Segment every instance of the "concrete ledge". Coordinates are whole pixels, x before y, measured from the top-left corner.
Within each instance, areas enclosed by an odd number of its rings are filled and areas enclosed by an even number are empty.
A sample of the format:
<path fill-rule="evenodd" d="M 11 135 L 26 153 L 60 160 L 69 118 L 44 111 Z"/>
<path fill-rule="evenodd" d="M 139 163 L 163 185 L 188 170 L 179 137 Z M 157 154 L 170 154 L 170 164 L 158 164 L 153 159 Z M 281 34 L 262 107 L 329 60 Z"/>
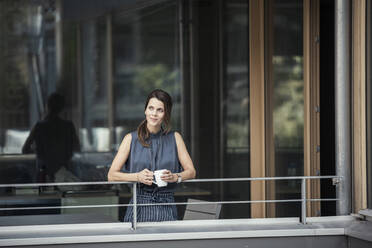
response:
<path fill-rule="evenodd" d="M 211 232 L 180 233 L 166 234 L 143 234 L 121 235 L 86 236 L 41 238 L 24 238 L 0 240 L 0 246 L 9 246 L 32 245 L 46 245 L 69 244 L 86 243 L 84 244 L 95 243 L 128 242 L 149 241 L 184 240 L 216 239 L 245 238 L 260 238 L 281 237 L 327 236 L 344 235 L 344 228 L 334 228 L 332 229 L 304 230 L 299 230 L 287 229 L 270 231 L 266 230 L 254 231 L 243 231 Z"/>
<path fill-rule="evenodd" d="M 154 223 L 139 223 L 138 228 L 136 231 L 130 229 L 130 223 L 106 223 L 84 224 L 18 226 L 8 227 L 0 227 L 0 246 L 54 245 L 61 244 L 82 244 L 145 241 L 165 241 L 215 239 L 250 238 L 293 237 L 336 236 L 345 236 L 345 227 L 355 220 L 353 217 L 339 217 L 308 219 L 309 223 L 305 225 L 299 223 L 298 218 L 253 219 L 225 220 L 181 221 Z"/>
<path fill-rule="evenodd" d="M 372 245 L 372 222 L 368 221 L 356 221 L 352 223 L 351 224 L 351 225 L 345 228 L 345 234 L 348 236 L 366 241 L 371 242 L 371 247 Z"/>

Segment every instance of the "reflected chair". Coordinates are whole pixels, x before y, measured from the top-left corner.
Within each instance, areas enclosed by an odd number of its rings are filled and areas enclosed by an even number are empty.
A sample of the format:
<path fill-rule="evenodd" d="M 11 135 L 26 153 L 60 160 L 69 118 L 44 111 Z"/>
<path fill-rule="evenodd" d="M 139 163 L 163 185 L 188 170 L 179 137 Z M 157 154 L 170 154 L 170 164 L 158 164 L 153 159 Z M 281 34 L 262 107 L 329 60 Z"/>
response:
<path fill-rule="evenodd" d="M 209 202 L 207 201 L 192 199 L 188 199 L 188 203 L 204 203 L 202 204 L 204 205 L 192 204 L 187 204 L 183 220 L 193 220 L 212 219 L 218 219 L 221 211 L 221 204 L 217 203 L 204 204 Z"/>

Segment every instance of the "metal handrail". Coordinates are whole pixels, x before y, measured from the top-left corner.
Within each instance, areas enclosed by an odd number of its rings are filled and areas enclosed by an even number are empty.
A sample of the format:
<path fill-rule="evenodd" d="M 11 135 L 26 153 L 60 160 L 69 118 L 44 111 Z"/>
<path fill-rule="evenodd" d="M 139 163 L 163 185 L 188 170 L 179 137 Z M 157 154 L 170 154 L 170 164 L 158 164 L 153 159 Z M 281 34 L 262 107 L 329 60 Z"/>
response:
<path fill-rule="evenodd" d="M 61 206 L 37 207 L 4 208 L 0 208 L 0 211 L 15 210 L 44 209 L 81 208 L 110 207 L 133 206 L 133 214 L 132 229 L 136 231 L 137 225 L 137 207 L 140 206 L 167 205 L 200 205 L 223 204 L 235 204 L 258 203 L 294 202 L 301 202 L 301 214 L 300 219 L 301 223 L 306 224 L 306 201 L 336 201 L 340 200 L 336 198 L 318 199 L 306 199 L 306 180 L 311 179 L 337 179 L 337 183 L 340 183 L 342 177 L 338 176 L 293 176 L 291 177 L 267 177 L 245 178 L 226 178 L 204 179 L 192 179 L 183 181 L 183 183 L 192 183 L 199 182 L 197 183 L 210 182 L 225 182 L 248 181 L 262 181 L 285 180 L 301 180 L 301 199 L 273 200 L 261 200 L 239 201 L 227 201 L 205 202 L 198 202 L 190 203 L 186 202 L 160 203 L 137 204 L 137 182 L 74 182 L 52 183 L 39 183 L 17 184 L 0 184 L 0 188 L 9 187 L 31 187 L 54 186 L 68 186 L 91 185 L 109 185 L 132 184 L 133 196 L 133 204 L 121 204 L 99 205 Z"/>
<path fill-rule="evenodd" d="M 243 181 L 260 181 L 265 180 L 263 181 L 276 180 L 289 180 L 312 179 L 325 179 L 342 178 L 338 176 L 292 176 L 290 177 L 257 177 L 251 178 L 253 177 L 233 178 L 223 178 L 201 179 L 192 179 L 183 181 L 182 183 L 206 182 L 222 182 Z M 29 183 L 7 184 L 0 184 L 0 188 L 9 187 L 33 187 L 54 186 L 68 186 L 91 185 L 100 185 L 123 184 L 133 184 L 136 182 L 118 181 L 96 181 L 94 182 L 65 182 L 43 183 Z"/>

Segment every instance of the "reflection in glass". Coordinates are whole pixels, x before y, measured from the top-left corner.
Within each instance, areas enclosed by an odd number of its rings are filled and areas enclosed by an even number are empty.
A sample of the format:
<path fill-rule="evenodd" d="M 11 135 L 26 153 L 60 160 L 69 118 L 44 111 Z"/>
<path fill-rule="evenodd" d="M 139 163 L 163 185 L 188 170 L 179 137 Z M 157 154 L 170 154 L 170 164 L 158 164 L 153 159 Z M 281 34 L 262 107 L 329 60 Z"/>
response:
<path fill-rule="evenodd" d="M 22 148 L 22 153 L 26 154 L 36 152 L 39 182 L 46 182 L 65 181 L 66 177 L 70 175 L 70 179 L 75 178 L 68 170 L 70 169 L 73 153 L 80 151 L 80 146 L 74 125 L 71 121 L 65 120 L 60 117 L 60 113 L 63 111 L 65 104 L 64 96 L 57 93 L 52 93 L 48 98 L 46 109 L 47 109 L 46 116 L 35 124 L 25 142 Z"/>
<path fill-rule="evenodd" d="M 173 99 L 172 123 L 172 128 L 180 131 L 180 112 L 181 94 L 179 48 L 179 41 L 178 10 L 177 3 L 173 1 L 167 2 L 123 13 L 118 13 L 113 16 L 113 43 L 115 111 L 115 115 L 116 145 L 119 146 L 125 134 L 136 129 L 139 124 L 144 118 L 144 110 L 143 108 L 146 97 L 153 89 L 160 88 L 170 93 Z"/>
<path fill-rule="evenodd" d="M 241 0 L 225 1 L 224 16 L 224 48 L 223 52 L 224 62 L 223 68 L 224 76 L 223 122 L 224 128 L 224 172 L 223 177 L 250 177 L 250 136 L 249 132 L 250 128 L 249 101 L 249 74 L 248 70 L 249 66 L 248 35 L 248 1 Z M 249 200 L 250 196 L 250 188 L 248 182 L 240 183 L 224 183 L 225 198 L 236 200 Z M 230 218 L 249 217 L 250 211 L 249 204 L 240 204 L 242 205 L 226 206 L 222 208 L 222 216 Z"/>
<path fill-rule="evenodd" d="M 178 10 L 178 1 L 163 1 L 159 4 L 149 1 L 145 4 L 134 1 L 120 1 L 112 0 L 88 2 L 38 0 L 40 1 L 18 0 L 1 0 L 0 5 L 0 76 L 1 80 L 0 101 L 0 184 L 46 182 L 39 178 L 39 169 L 35 153 L 22 154 L 22 147 L 34 125 L 45 117 L 47 97 L 53 92 L 58 92 L 65 96 L 65 109 L 60 114 L 62 119 L 71 120 L 79 137 L 81 152 L 74 152 L 67 172 L 72 177 L 55 177 L 47 181 L 65 182 L 70 181 L 107 181 L 107 172 L 117 147 L 125 133 L 134 130 L 143 118 L 143 101 L 148 92 L 156 88 L 162 88 L 171 93 L 174 101 L 172 125 L 175 130 L 180 128 L 181 94 L 180 80 Z M 130 188 L 108 185 L 96 186 L 4 187 L 0 189 L 0 197 L 10 197 L 6 202 L 0 200 L 0 207 L 64 206 L 92 204 L 108 204 L 125 203 L 130 196 Z M 89 220 L 87 213 L 95 214 L 92 221 L 115 221 L 122 220 L 121 211 L 117 208 L 57 209 L 50 210 L 3 211 L 0 215 L 51 214 L 84 214 L 84 221 Z M 56 137 L 49 141 L 64 145 Z M 112 88 L 115 95 L 110 95 Z M 114 85 L 110 79 L 113 75 Z M 62 131 L 58 136 L 64 136 Z"/>
<path fill-rule="evenodd" d="M 40 81 L 37 81 L 33 73 L 35 63 L 38 56 L 40 57 L 39 48 L 42 44 L 38 38 L 40 31 L 40 19 L 39 6 L 22 1 L 15 4 L 10 1 L 0 1 L 0 21 L 1 25 L 0 40 L 0 76 L 1 80 L 0 103 L 0 153 L 5 154 L 10 154 L 21 153 L 21 149 L 24 142 L 28 135 L 28 129 L 33 121 L 42 114 L 43 104 L 39 100 L 43 98 L 39 91 L 36 99 L 29 99 L 30 90 L 36 92 L 40 87 Z M 32 120 L 29 118 L 33 113 L 37 116 Z"/>
<path fill-rule="evenodd" d="M 55 63 L 54 18 L 55 12 L 48 1 L 27 1 L 17 0 L 15 1 L 0 1 L 0 76 L 1 80 L 0 101 L 0 183 L 25 183 L 37 181 L 38 170 L 36 166 L 35 155 L 21 155 L 23 145 L 30 132 L 32 126 L 44 116 L 45 110 L 46 97 L 52 92 L 56 90 Z"/>
<path fill-rule="evenodd" d="M 81 59 L 82 77 L 81 81 L 82 95 L 82 116 L 80 133 L 82 146 L 83 151 L 99 152 L 110 151 L 108 117 L 108 109 L 109 107 L 107 90 L 109 86 L 107 80 L 107 76 L 108 70 L 106 66 L 108 62 L 107 57 L 106 20 L 103 16 L 98 18 L 90 20 L 80 23 L 81 47 Z"/>
<path fill-rule="evenodd" d="M 302 1 L 296 0 L 287 0 L 283 1 L 275 0 L 269 0 L 267 6 L 267 11 L 269 22 L 266 27 L 267 41 L 267 70 L 269 74 L 268 87 L 268 116 L 269 142 L 270 146 L 268 154 L 268 161 L 269 161 L 267 174 L 270 176 L 292 176 L 303 175 L 303 164 L 304 160 L 303 153 L 304 121 L 304 92 L 303 69 L 303 6 Z M 293 181 L 276 181 L 275 186 L 268 182 L 269 199 L 285 199 L 298 198 L 300 190 L 298 182 Z M 299 210 L 297 204 L 276 204 L 275 210 L 271 204 L 268 211 L 277 216 L 296 216 Z"/>
<path fill-rule="evenodd" d="M 0 1 L 0 37 L 0 75 L 2 79 L 0 95 L 0 154 L 18 154 L 14 162 L 1 160 L 2 168 L 9 172 L 11 166 L 15 176 L 10 182 L 35 182 L 36 159 L 34 155 L 21 155 L 21 149 L 32 128 L 45 114 L 46 99 L 49 94 L 56 91 L 62 93 L 66 100 L 66 108 L 60 115 L 65 119 L 72 120 L 77 130 L 81 146 L 81 153 L 76 153 L 73 157 L 73 173 L 81 180 L 95 181 L 106 180 L 106 171 L 112 160 L 113 156 L 125 133 L 134 130 L 143 118 L 143 99 L 153 88 L 161 88 L 171 93 L 174 103 L 172 122 L 173 128 L 180 131 L 180 100 L 179 50 L 178 5 L 173 1 L 153 5 L 149 4 L 139 7 L 132 3 L 112 1 L 98 2 L 89 5 L 89 12 L 84 4 L 76 6 L 69 1 L 63 1 L 55 5 L 50 1 L 15 1 Z M 113 68 L 108 67 L 112 51 Z M 113 72 L 114 85 L 108 80 Z M 115 96 L 108 94 L 112 86 Z M 108 16 L 112 21 L 108 22 Z"/>

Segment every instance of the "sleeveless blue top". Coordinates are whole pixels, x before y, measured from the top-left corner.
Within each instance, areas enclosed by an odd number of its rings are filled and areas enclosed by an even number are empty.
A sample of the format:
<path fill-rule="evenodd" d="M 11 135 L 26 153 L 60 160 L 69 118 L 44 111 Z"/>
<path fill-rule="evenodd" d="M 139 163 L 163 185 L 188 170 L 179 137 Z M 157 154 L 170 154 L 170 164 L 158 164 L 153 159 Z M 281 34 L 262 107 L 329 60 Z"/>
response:
<path fill-rule="evenodd" d="M 155 134 L 150 134 L 150 138 L 145 142 L 151 145 L 149 147 L 145 147 L 139 142 L 137 131 L 130 132 L 132 137 L 130 151 L 128 158 L 124 166 L 124 172 L 134 173 L 139 172 L 145 169 L 152 171 L 163 169 L 167 169 L 174 173 L 181 172 L 181 165 L 178 158 L 178 154 L 175 136 L 173 131 L 169 132 L 166 134 L 161 131 Z M 168 186 L 158 188 L 159 191 L 173 191 L 176 183 L 168 183 Z M 152 186 L 141 184 L 141 187 L 148 188 L 152 188 L 157 187 L 154 183 Z"/>

